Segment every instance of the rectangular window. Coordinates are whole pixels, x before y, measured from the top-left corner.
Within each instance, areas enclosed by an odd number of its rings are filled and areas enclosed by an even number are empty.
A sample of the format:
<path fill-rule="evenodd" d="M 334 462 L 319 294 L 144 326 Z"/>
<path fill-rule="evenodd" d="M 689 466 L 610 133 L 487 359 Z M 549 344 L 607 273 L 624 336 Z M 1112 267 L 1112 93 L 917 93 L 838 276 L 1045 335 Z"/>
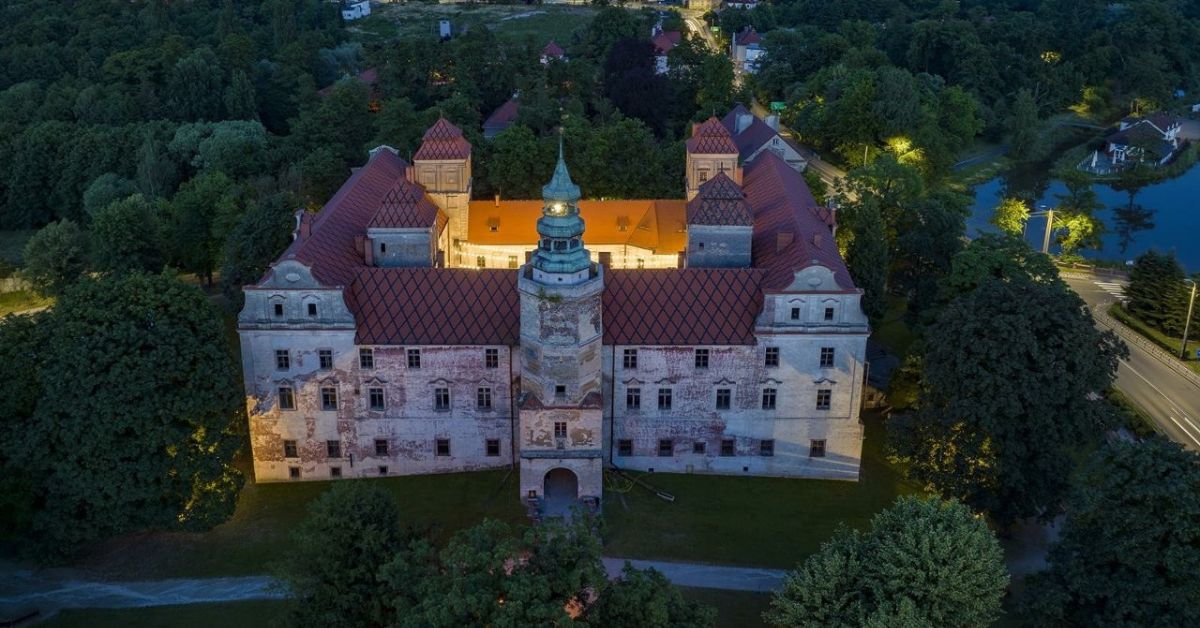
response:
<path fill-rule="evenodd" d="M 382 465 L 378 467 L 378 472 L 380 476 L 384 476 L 388 475 L 389 471 L 389 470 L 388 466 L 384 465 Z"/>
<path fill-rule="evenodd" d="M 330 468 L 330 478 L 342 478 L 342 470 L 340 466 L 335 466 Z"/>
<path fill-rule="evenodd" d="M 618 455 L 624 457 L 628 457 L 633 455 L 632 439 L 620 439 L 618 442 Z"/>
<path fill-rule="evenodd" d="M 716 410 L 729 410 L 731 406 L 731 389 L 726 388 L 722 388 L 716 390 Z"/>
<path fill-rule="evenodd" d="M 672 389 L 668 388 L 660 388 L 658 391 L 658 410 L 671 410 L 672 406 Z"/>
<path fill-rule="evenodd" d="M 831 389 L 821 389 L 817 391 L 816 404 L 816 410 L 829 410 L 831 406 Z"/>
<path fill-rule="evenodd" d="M 318 308 L 316 303 L 307 303 L 307 313 L 309 317 L 316 317 L 318 313 Z"/>
<path fill-rule="evenodd" d="M 636 265 L 638 269 L 644 269 L 645 267 L 645 260 L 642 258 L 638 258 L 636 261 Z"/>
<path fill-rule="evenodd" d="M 699 369 L 709 368 L 709 349 L 695 349 L 695 367 Z"/>
<path fill-rule="evenodd" d="M 297 458 L 298 456 L 297 442 L 294 440 L 283 440 L 284 458 Z"/>
<path fill-rule="evenodd" d="M 555 396 L 559 398 L 565 397 L 566 393 L 566 385 L 555 385 Z"/>
<path fill-rule="evenodd" d="M 385 439 L 375 439 L 374 443 L 375 451 L 376 456 L 388 456 L 388 441 Z"/>
<path fill-rule="evenodd" d="M 702 441 L 698 441 L 693 443 L 693 453 L 702 455 L 706 453 L 706 443 Z"/>
<path fill-rule="evenodd" d="M 274 317 L 284 317 L 284 307 L 282 303 L 274 303 L 273 305 Z"/>
<path fill-rule="evenodd" d="M 760 441 L 760 455 L 766 457 L 770 457 L 774 455 L 774 440 L 769 439 Z"/>
<path fill-rule="evenodd" d="M 634 387 L 626 389 L 626 404 L 628 410 L 636 410 L 640 409 L 640 388 Z"/>
<path fill-rule="evenodd" d="M 331 370 L 333 366 L 332 350 L 328 349 L 318 349 L 319 367 L 320 370 Z"/>
<path fill-rule="evenodd" d="M 327 446 L 327 456 L 330 458 L 341 458 L 341 452 L 340 441 L 336 440 L 330 440 L 326 442 Z"/>
<path fill-rule="evenodd" d="M 625 349 L 623 353 L 623 368 L 628 369 L 636 369 L 638 364 L 638 353 L 636 349 Z"/>
<path fill-rule="evenodd" d="M 834 366 L 835 349 L 830 347 L 822 347 L 820 353 L 820 367 L 825 368 L 830 368 Z"/>
<path fill-rule="evenodd" d="M 337 391 L 335 387 L 321 387 L 321 402 L 323 410 L 337 410 Z"/>
<path fill-rule="evenodd" d="M 498 349 L 491 348 L 489 349 L 485 349 L 485 367 L 491 369 L 498 368 L 499 362 Z"/>
<path fill-rule="evenodd" d="M 282 386 L 278 388 L 279 408 L 282 410 L 295 410 L 295 402 L 293 390 L 290 386 Z"/>
<path fill-rule="evenodd" d="M 284 349 L 275 351 L 276 366 L 277 370 L 288 370 L 290 367 L 290 355 L 288 350 Z"/>
<path fill-rule="evenodd" d="M 406 354 L 407 356 L 407 366 L 411 369 L 417 369 L 421 368 L 421 355 L 419 349 L 408 349 Z"/>
<path fill-rule="evenodd" d="M 765 388 L 762 392 L 762 409 L 767 410 L 774 410 L 776 406 L 777 391 L 773 388 Z"/>
<path fill-rule="evenodd" d="M 554 422 L 554 434 L 555 438 L 559 439 L 567 437 L 567 422 Z"/>
<path fill-rule="evenodd" d="M 289 477 L 292 479 L 297 479 L 301 478 L 301 472 L 300 467 L 293 466 L 289 468 Z"/>
<path fill-rule="evenodd" d="M 764 363 L 766 367 L 778 367 L 780 359 L 780 351 L 778 347 L 767 347 L 766 350 Z"/>
<path fill-rule="evenodd" d="M 477 390 L 477 409 L 482 410 L 492 410 L 492 391 L 490 387 L 479 387 Z"/>
<path fill-rule="evenodd" d="M 824 310 L 824 321 L 834 321 L 834 307 L 826 307 Z"/>
<path fill-rule="evenodd" d="M 435 388 L 435 410 L 442 411 L 446 411 L 450 409 L 450 392 L 448 388 Z"/>
<path fill-rule="evenodd" d="M 731 457 L 735 455 L 735 441 L 732 439 L 723 439 L 721 442 L 721 448 L 720 455 L 723 457 Z"/>
<path fill-rule="evenodd" d="M 669 439 L 660 439 L 658 446 L 658 457 L 673 457 L 673 441 Z"/>
<path fill-rule="evenodd" d="M 518 269 L 518 257 L 515 255 L 509 255 L 508 258 L 508 269 Z"/>
<path fill-rule="evenodd" d="M 373 349 L 369 348 L 360 348 L 359 355 L 360 368 L 366 370 L 374 369 L 374 360 Z"/>
<path fill-rule="evenodd" d="M 384 389 L 381 387 L 372 387 L 368 389 L 369 409 L 372 410 L 380 411 L 385 409 L 385 402 Z"/>
<path fill-rule="evenodd" d="M 476 258 L 477 267 L 482 269 L 486 267 L 486 257 L 481 255 Z"/>
<path fill-rule="evenodd" d="M 446 457 L 450 456 L 450 439 L 436 439 L 435 445 L 436 447 L 436 456 L 441 457 Z"/>
<path fill-rule="evenodd" d="M 821 458 L 825 457 L 826 447 L 826 440 L 822 439 L 818 440 L 810 440 L 810 457 L 815 458 Z"/>
<path fill-rule="evenodd" d="M 489 457 L 498 457 L 500 454 L 500 439 L 486 439 L 486 455 Z"/>
<path fill-rule="evenodd" d="M 792 307 L 790 311 L 790 316 L 791 320 L 799 320 L 801 313 L 801 308 L 797 307 Z"/>

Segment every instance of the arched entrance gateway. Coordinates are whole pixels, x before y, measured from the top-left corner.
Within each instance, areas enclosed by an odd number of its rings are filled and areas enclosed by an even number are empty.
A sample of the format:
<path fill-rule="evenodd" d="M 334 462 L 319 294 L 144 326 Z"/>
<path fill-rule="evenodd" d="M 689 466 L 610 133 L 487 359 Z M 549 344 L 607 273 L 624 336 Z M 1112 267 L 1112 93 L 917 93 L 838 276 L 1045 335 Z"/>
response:
<path fill-rule="evenodd" d="M 578 478 L 574 472 L 562 467 L 552 469 L 546 473 L 544 480 L 544 516 L 562 516 L 569 515 L 571 508 L 578 502 Z"/>

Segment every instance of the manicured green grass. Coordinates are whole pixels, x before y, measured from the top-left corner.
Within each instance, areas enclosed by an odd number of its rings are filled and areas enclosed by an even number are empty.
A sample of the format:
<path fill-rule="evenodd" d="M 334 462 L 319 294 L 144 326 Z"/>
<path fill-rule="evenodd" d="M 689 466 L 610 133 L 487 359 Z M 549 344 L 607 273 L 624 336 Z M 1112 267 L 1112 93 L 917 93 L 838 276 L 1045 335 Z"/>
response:
<path fill-rule="evenodd" d="M 665 502 L 638 485 L 622 495 L 606 489 L 605 501 L 607 556 L 790 568 L 815 551 L 843 524 L 863 529 L 875 513 L 892 504 L 898 495 L 918 492 L 918 487 L 902 477 L 901 472 L 885 459 L 882 451 L 883 425 L 878 416 L 866 418 L 867 437 L 864 443 L 860 481 L 844 481 L 673 474 L 634 474 L 650 484 L 675 496 L 675 502 Z"/>
<path fill-rule="evenodd" d="M 40 296 L 31 291 L 23 291 L 0 293 L 0 317 L 13 313 L 35 308 L 52 305 L 55 299 Z"/>
<path fill-rule="evenodd" d="M 256 628 L 272 625 L 279 625 L 287 602 L 275 600 L 256 600 L 252 601 L 113 609 L 81 609 L 64 611 L 48 621 L 37 625 L 47 628 L 125 628 L 135 626 L 141 628 L 211 628 L 216 625 L 225 628 Z"/>
<path fill-rule="evenodd" d="M 752 628 L 763 627 L 767 625 L 762 619 L 762 614 L 768 607 L 772 594 L 766 593 L 700 588 L 681 587 L 681 592 L 686 599 L 702 603 L 716 608 L 718 612 L 718 626 L 722 628 Z"/>
<path fill-rule="evenodd" d="M 429 4 L 409 2 L 404 4 L 391 4 L 377 7 L 373 15 L 350 25 L 349 30 L 365 41 L 375 41 L 394 38 L 437 37 L 439 20 L 446 19 L 451 20 L 454 36 L 461 34 L 464 29 L 489 28 L 501 39 L 520 42 L 532 38 L 539 49 L 552 38 L 564 47 L 572 42 L 573 35 L 587 27 L 595 13 L 595 9 L 585 6 L 459 4 Z"/>
<path fill-rule="evenodd" d="M 122 537 L 97 548 L 82 561 L 81 567 L 115 579 L 139 579 L 173 577 L 206 577 L 270 573 L 271 564 L 287 553 L 291 543 L 290 533 L 306 515 L 308 504 L 331 486 L 330 481 L 260 484 L 248 483 L 240 494 L 237 509 L 231 520 L 207 532 L 199 533 L 160 532 Z M 507 470 L 354 480 L 377 483 L 394 495 L 400 504 L 405 523 L 422 528 L 428 526 L 435 542 L 441 543 L 456 531 L 473 525 L 488 517 L 519 525 L 528 522 L 518 499 L 515 476 L 507 477 Z"/>
<path fill-rule="evenodd" d="M 1119 304 L 1115 304 L 1107 311 L 1111 316 L 1126 326 L 1154 343 L 1173 356 L 1178 359 L 1182 342 L 1182 338 L 1167 335 L 1143 322 L 1134 316 Z M 1200 348 L 1200 344 L 1194 341 L 1189 343 L 1189 359 L 1185 361 L 1180 360 L 1193 371 L 1200 373 L 1200 361 L 1195 359 L 1195 349 Z"/>

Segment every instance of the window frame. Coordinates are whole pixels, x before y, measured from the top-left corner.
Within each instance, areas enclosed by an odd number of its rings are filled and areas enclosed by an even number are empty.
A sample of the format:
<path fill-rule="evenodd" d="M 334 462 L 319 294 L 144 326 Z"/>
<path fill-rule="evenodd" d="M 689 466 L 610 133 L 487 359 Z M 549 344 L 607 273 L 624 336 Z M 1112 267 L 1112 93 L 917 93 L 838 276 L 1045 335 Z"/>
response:
<path fill-rule="evenodd" d="M 809 458 L 822 458 L 826 457 L 827 447 L 827 439 L 810 439 L 810 445 Z"/>
<path fill-rule="evenodd" d="M 820 368 L 833 368 L 836 354 L 836 349 L 833 347 L 821 347 L 819 363 Z"/>
<path fill-rule="evenodd" d="M 296 440 L 286 439 L 283 442 L 283 455 L 285 459 L 290 458 L 299 458 L 298 449 L 298 444 Z"/>
<path fill-rule="evenodd" d="M 638 349 L 630 349 L 628 348 L 623 350 L 623 369 L 628 369 L 632 370 L 638 368 Z"/>
<path fill-rule="evenodd" d="M 326 440 L 326 454 L 327 458 L 335 459 L 339 459 L 343 458 L 342 453 L 341 440 Z"/>
<path fill-rule="evenodd" d="M 374 352 L 373 348 L 365 347 L 359 347 L 359 368 L 362 370 L 374 370 L 375 366 L 374 361 Z"/>
<path fill-rule="evenodd" d="M 435 457 L 451 457 L 451 444 L 449 438 L 435 438 Z"/>
<path fill-rule="evenodd" d="M 764 357 L 764 366 L 767 368 L 775 368 L 779 367 L 780 363 L 781 352 L 779 347 L 766 347 Z"/>
<path fill-rule="evenodd" d="M 835 307 L 825 307 L 824 309 L 823 320 L 827 322 L 832 322 L 835 318 Z"/>
<path fill-rule="evenodd" d="M 373 411 L 382 411 L 386 410 L 386 396 L 384 388 L 380 386 L 368 387 L 368 410 Z M 376 403 L 376 399 L 378 396 L 378 403 Z"/>
<path fill-rule="evenodd" d="M 483 411 L 493 411 L 492 388 L 488 386 L 482 386 L 477 388 L 476 403 L 476 409 Z"/>
<path fill-rule="evenodd" d="M 500 439 L 485 439 L 485 457 L 500 457 L 500 453 L 501 443 Z"/>
<path fill-rule="evenodd" d="M 762 457 L 774 457 L 775 443 L 775 439 L 762 439 L 759 443 L 759 455 Z"/>
<path fill-rule="evenodd" d="M 626 410 L 641 410 L 641 387 L 626 387 Z"/>
<path fill-rule="evenodd" d="M 275 349 L 275 370 L 280 371 L 286 371 L 290 370 L 290 349 Z"/>
<path fill-rule="evenodd" d="M 771 387 L 763 387 L 761 394 L 761 410 L 776 410 L 778 401 L 778 389 Z"/>
<path fill-rule="evenodd" d="M 696 369 L 707 369 L 709 366 L 710 350 L 706 348 L 697 348 L 694 352 L 694 364 Z"/>
<path fill-rule="evenodd" d="M 730 410 L 732 406 L 732 389 L 728 388 L 716 388 L 715 410 Z"/>
<path fill-rule="evenodd" d="M 294 387 L 290 385 L 280 385 L 277 389 L 277 394 L 278 406 L 281 411 L 295 411 L 297 408 L 296 404 L 295 391 Z M 287 401 L 285 402 L 285 397 Z"/>
<path fill-rule="evenodd" d="M 674 457 L 674 443 L 673 439 L 658 439 L 657 457 Z"/>
<path fill-rule="evenodd" d="M 672 410 L 673 404 L 673 390 L 669 387 L 660 387 L 658 390 L 658 410 L 663 411 L 668 411 Z"/>
<path fill-rule="evenodd" d="M 499 368 L 499 350 L 495 348 L 485 348 L 485 368 L 491 369 L 495 369 Z"/>
<path fill-rule="evenodd" d="M 721 457 L 732 457 L 736 456 L 736 439 L 721 439 L 721 447 L 719 455 Z"/>
<path fill-rule="evenodd" d="M 338 391 L 336 386 L 332 385 L 320 387 L 320 398 L 322 411 L 338 411 Z"/>
<path fill-rule="evenodd" d="M 693 444 L 692 453 L 695 455 L 706 455 L 706 441 L 694 441 Z"/>
<path fill-rule="evenodd" d="M 819 411 L 827 411 L 831 409 L 832 401 L 832 389 L 830 388 L 817 389 L 815 409 Z"/>
<path fill-rule="evenodd" d="M 633 457 L 633 443 L 632 439 L 618 439 L 618 445 L 617 456 L 622 457 Z"/>
<path fill-rule="evenodd" d="M 449 387 L 435 387 L 434 392 L 434 410 L 441 412 L 449 411 L 451 408 L 451 397 Z"/>
<path fill-rule="evenodd" d="M 419 348 L 408 348 L 406 351 L 406 365 L 408 369 L 419 370 L 422 365 L 421 352 Z"/>
<path fill-rule="evenodd" d="M 318 355 L 318 369 L 322 371 L 328 371 L 333 369 L 333 354 L 332 349 L 318 349 L 317 353 Z"/>

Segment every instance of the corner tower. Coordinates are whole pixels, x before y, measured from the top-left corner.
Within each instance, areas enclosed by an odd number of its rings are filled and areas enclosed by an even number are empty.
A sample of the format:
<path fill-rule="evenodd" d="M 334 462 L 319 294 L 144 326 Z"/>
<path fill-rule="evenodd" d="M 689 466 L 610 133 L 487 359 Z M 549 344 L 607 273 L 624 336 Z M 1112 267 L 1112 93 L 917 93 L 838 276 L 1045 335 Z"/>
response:
<path fill-rule="evenodd" d="M 467 239 L 467 217 L 472 188 L 472 174 L 471 145 L 464 137 L 462 131 L 443 117 L 438 119 L 424 134 L 421 145 L 413 157 L 412 169 L 408 178 L 422 185 L 428 195 L 445 214 L 448 219 L 447 230 L 450 248 L 445 265 L 452 266 L 461 265 L 461 243 Z"/>
<path fill-rule="evenodd" d="M 571 179 L 561 152 L 551 181 L 543 189 L 543 215 L 537 220 L 538 246 L 530 260 L 519 272 L 521 367 L 519 407 L 519 435 L 521 466 L 521 495 L 530 506 L 550 516 L 563 513 L 580 501 L 598 506 L 602 489 L 602 446 L 603 442 L 601 368 L 603 267 L 592 262 L 583 242 L 584 222 L 579 213 L 580 189 Z"/>

